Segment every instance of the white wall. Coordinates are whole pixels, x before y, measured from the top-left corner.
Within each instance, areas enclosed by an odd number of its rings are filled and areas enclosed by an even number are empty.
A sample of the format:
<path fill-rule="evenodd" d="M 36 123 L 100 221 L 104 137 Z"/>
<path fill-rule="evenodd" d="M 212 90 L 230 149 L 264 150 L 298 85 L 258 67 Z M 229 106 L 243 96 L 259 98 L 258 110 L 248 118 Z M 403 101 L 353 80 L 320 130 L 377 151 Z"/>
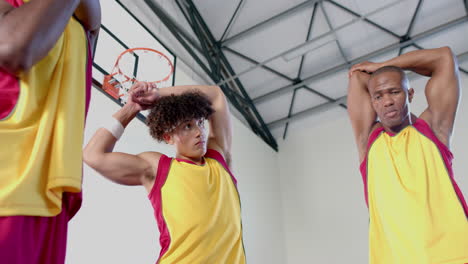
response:
<path fill-rule="evenodd" d="M 363 264 L 368 262 L 368 213 L 364 198 L 362 179 L 358 169 L 359 162 L 350 123 L 344 109 L 336 108 L 317 116 L 313 116 L 299 122 L 291 123 L 286 141 L 281 142 L 279 155 L 284 214 L 287 263 L 292 264 L 324 263 L 328 264 L 349 263 Z M 466 122 L 468 114 L 468 93 L 465 89 L 468 85 L 468 77 L 462 73 L 462 86 L 465 90 L 457 118 L 454 137 L 452 143 L 452 150 L 455 156 L 454 163 L 455 179 L 468 199 L 468 137 L 468 122 Z M 419 115 L 426 105 L 423 89 L 427 79 L 419 78 L 411 81 L 416 93 L 412 111 Z"/>
<path fill-rule="evenodd" d="M 82 208 L 70 223 L 67 253 L 67 263 L 110 263 L 119 264 L 154 263 L 159 255 L 159 234 L 153 210 L 143 187 L 131 187 L 118 185 L 107 180 L 85 165 L 83 189 L 84 199 Z M 237 177 L 239 190 L 241 197 L 245 249 L 248 263 L 264 263 L 285 264 L 283 228 L 278 166 L 276 160 L 277 153 L 270 148 L 239 121 L 233 117 L 233 173 Z M 170 145 L 156 143 L 149 135 L 146 127 L 140 120 L 134 120 L 128 127 L 123 136 L 116 146 L 115 151 L 121 151 L 135 154 L 143 151 L 154 150 L 170 155 L 175 154 Z M 100 125 L 100 123 L 109 118 L 120 107 L 94 88 L 85 132 L 85 144 Z M 176 74 L 176 84 L 196 84 L 193 78 L 178 68 Z"/>

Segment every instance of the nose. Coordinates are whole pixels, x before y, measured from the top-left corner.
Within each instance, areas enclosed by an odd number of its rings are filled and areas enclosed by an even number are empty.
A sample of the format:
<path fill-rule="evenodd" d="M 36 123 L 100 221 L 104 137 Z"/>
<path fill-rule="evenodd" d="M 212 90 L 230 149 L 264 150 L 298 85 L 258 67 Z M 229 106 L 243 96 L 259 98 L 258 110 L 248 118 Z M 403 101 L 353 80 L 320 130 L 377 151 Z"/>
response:
<path fill-rule="evenodd" d="M 195 131 L 197 139 L 199 137 L 201 137 L 201 136 L 204 132 L 204 128 L 201 126 L 197 124 L 196 127 Z"/>
<path fill-rule="evenodd" d="M 385 107 L 393 106 L 394 104 L 393 98 L 390 97 L 392 96 L 385 95 L 383 99 L 384 108 Z"/>

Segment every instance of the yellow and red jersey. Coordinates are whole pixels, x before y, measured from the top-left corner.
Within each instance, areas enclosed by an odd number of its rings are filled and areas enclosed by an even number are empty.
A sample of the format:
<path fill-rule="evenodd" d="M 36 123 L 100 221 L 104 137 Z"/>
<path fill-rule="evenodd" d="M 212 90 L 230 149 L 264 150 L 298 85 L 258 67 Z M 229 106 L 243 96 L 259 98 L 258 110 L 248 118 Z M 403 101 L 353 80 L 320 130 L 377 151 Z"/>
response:
<path fill-rule="evenodd" d="M 443 264 L 455 264 L 468 263 L 468 208 L 463 196 L 454 179 L 451 164 L 453 156 L 449 149 L 437 138 L 427 123 L 421 119 L 417 119 L 414 124 L 406 127 L 397 134 L 388 133 L 381 127 L 373 131 L 369 139 L 367 155 L 361 166 L 370 218 L 369 227 L 369 260 L 371 264 L 393 264 L 397 263 L 406 264 L 420 263 Z"/>
<path fill-rule="evenodd" d="M 2 149 L 0 153 L 0 216 L 24 215 L 45 216 L 56 216 L 61 210 L 63 192 L 80 193 L 82 181 L 82 148 L 85 117 L 89 100 L 91 84 L 91 59 L 87 34 L 84 28 L 75 18 L 71 18 L 63 33 L 48 54 L 28 71 L 15 76 L 0 69 L 0 145 Z M 22 5 L 24 1 L 14 0 L 7 1 L 15 7 Z"/>
<path fill-rule="evenodd" d="M 188 264 L 203 263 L 245 264 L 245 256 L 243 244 L 241 217 L 240 199 L 237 191 L 236 180 L 230 171 L 224 159 L 220 153 L 214 150 L 208 150 L 204 158 L 205 162 L 203 165 L 197 165 L 189 161 L 169 158 L 163 154 L 160 160 L 155 182 L 149 196 L 150 201 L 154 208 L 160 232 L 161 253 L 157 263 L 161 264 L 170 263 Z"/>

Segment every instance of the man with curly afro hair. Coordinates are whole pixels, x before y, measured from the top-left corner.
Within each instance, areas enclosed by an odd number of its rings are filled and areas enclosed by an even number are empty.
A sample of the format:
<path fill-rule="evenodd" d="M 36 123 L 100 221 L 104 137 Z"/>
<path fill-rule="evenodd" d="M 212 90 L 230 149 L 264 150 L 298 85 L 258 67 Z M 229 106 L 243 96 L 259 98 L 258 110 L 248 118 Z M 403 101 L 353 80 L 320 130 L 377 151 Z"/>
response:
<path fill-rule="evenodd" d="M 161 250 L 157 263 L 161 264 L 172 263 L 212 263 L 241 264 L 245 263 L 239 195 L 237 189 L 237 182 L 230 170 L 232 131 L 232 127 L 228 105 L 222 90 L 216 86 L 179 86 L 164 88 L 155 88 L 151 84 L 141 82 L 134 85 L 130 90 L 128 103 L 110 118 L 94 135 L 84 149 L 84 162 L 110 180 L 123 185 L 141 185 L 145 187 L 154 210 L 160 233 Z M 172 158 L 158 152 L 150 151 L 135 155 L 124 153 L 113 152 L 113 148 L 128 124 L 142 110 L 151 109 L 147 122 L 151 136 L 159 142 L 163 141 L 175 147 L 176 155 Z M 207 131 L 206 122 L 209 124 L 209 135 Z"/>

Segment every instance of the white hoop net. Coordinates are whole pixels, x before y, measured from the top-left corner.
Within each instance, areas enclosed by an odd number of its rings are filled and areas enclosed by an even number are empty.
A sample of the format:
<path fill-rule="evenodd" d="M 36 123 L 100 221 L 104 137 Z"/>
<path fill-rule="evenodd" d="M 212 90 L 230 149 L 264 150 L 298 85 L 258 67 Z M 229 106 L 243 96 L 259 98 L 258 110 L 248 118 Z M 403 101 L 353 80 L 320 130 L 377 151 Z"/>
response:
<path fill-rule="evenodd" d="M 128 93 L 133 84 L 137 81 L 149 82 L 155 85 L 159 88 L 172 86 L 172 80 L 173 66 L 171 61 L 163 54 L 156 50 L 145 48 L 135 48 L 127 50 L 120 55 L 111 74 L 106 77 L 105 80 L 104 89 L 112 90 L 112 96 L 117 99 L 120 99 L 124 105 L 128 100 Z"/>

